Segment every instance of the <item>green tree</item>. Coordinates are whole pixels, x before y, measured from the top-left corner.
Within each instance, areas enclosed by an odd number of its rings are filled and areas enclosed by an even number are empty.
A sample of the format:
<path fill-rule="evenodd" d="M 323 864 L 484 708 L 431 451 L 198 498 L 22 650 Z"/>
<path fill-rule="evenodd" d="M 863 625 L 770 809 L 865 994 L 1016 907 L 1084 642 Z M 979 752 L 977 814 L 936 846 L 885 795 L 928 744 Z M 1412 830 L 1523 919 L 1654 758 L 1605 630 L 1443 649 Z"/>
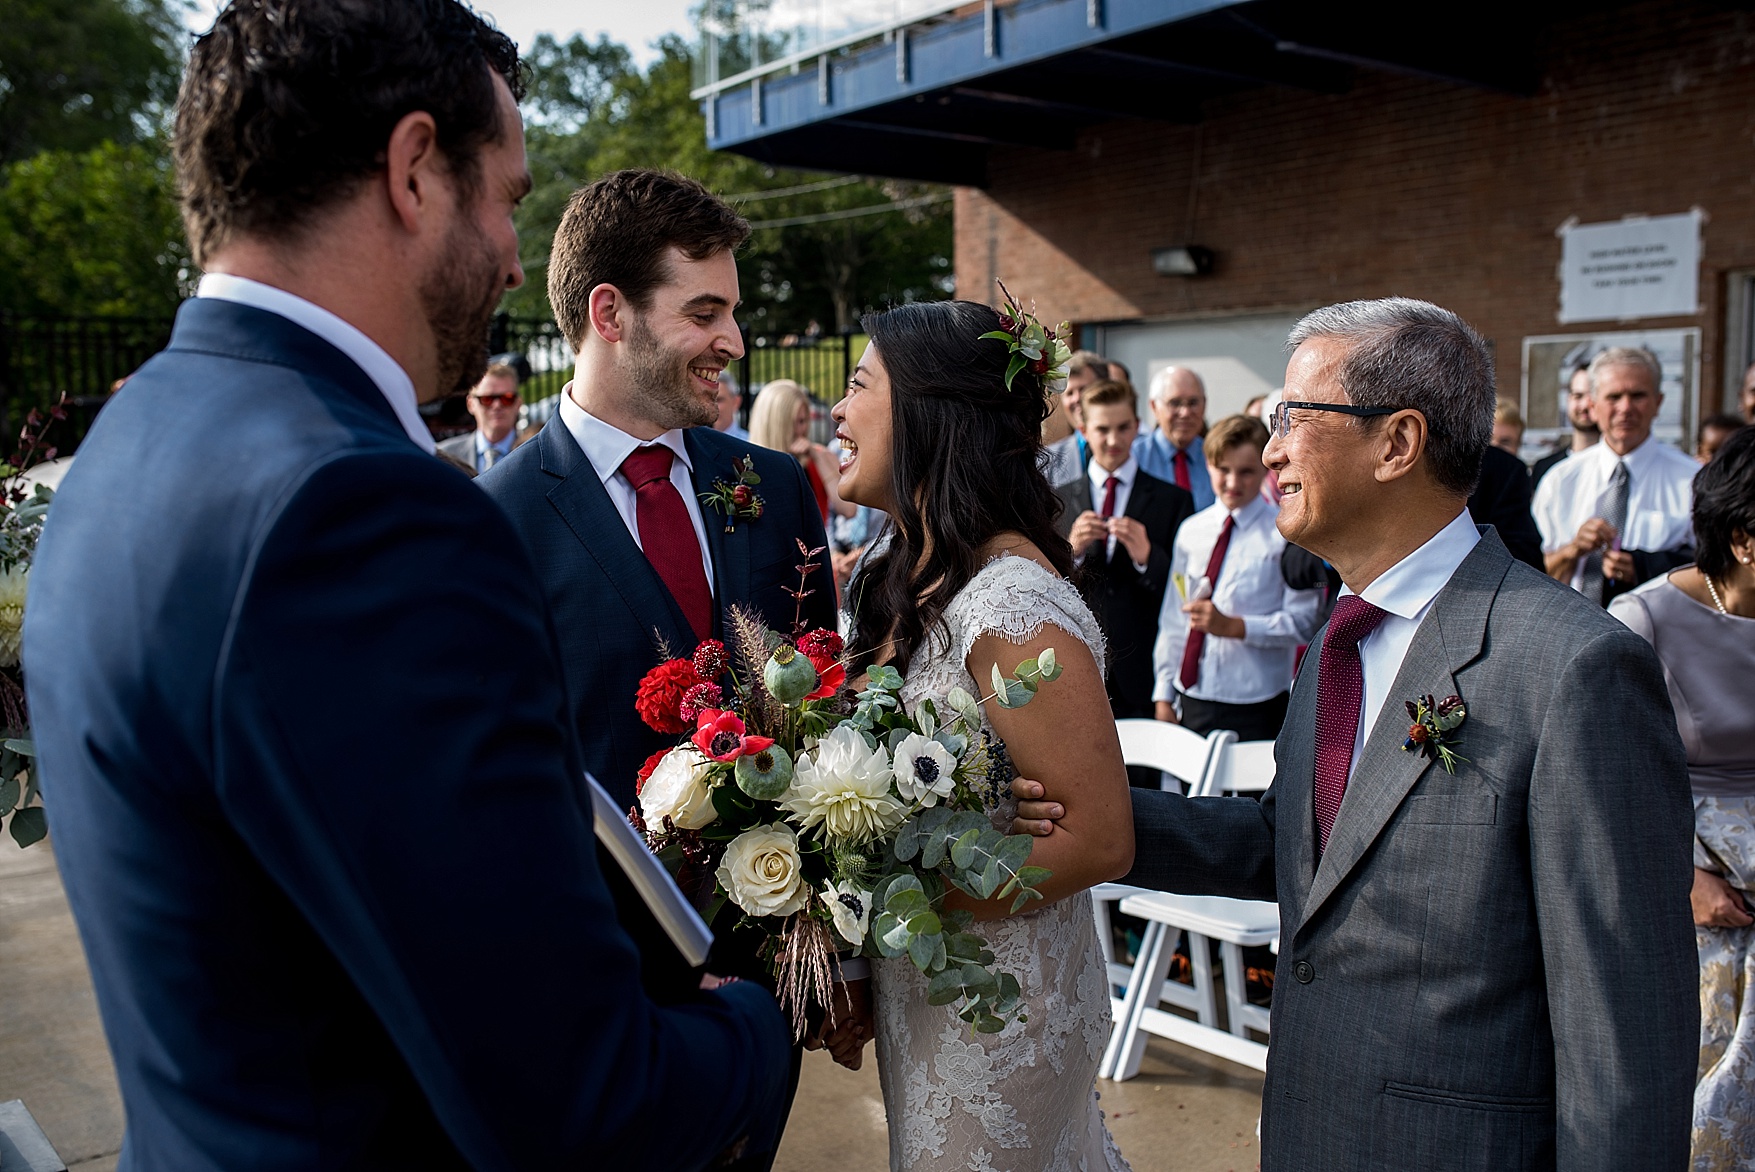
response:
<path fill-rule="evenodd" d="M 161 142 L 125 144 L 106 143 L 85 152 L 47 151 L 0 169 L 0 309 L 31 315 L 81 315 L 96 314 L 170 316 L 191 280 L 190 262 L 177 210 L 169 161 Z"/>
<path fill-rule="evenodd" d="M 159 130 L 174 94 L 181 66 L 181 43 L 185 35 L 177 18 L 178 0 L 0 0 L 0 163 L 16 161 L 46 149 L 86 151 L 105 141 L 128 143 L 150 138 Z"/>
<path fill-rule="evenodd" d="M 518 314 L 548 314 L 543 283 L 547 253 L 568 195 L 601 174 L 624 167 L 666 166 L 703 181 L 709 188 L 732 197 L 757 229 L 739 259 L 745 318 L 760 332 L 802 332 L 813 321 L 827 330 L 855 329 L 861 311 L 897 302 L 943 297 L 950 292 L 951 223 L 948 188 L 775 169 L 741 156 L 707 149 L 700 106 L 690 97 L 692 62 L 687 44 L 673 35 L 659 43 L 659 56 L 643 74 L 630 66 L 625 52 L 611 62 L 606 41 L 591 47 L 576 37 L 564 47 L 541 37 L 531 51 L 532 97 L 526 101 L 527 140 L 535 186 L 518 220 L 530 284 L 509 297 L 507 309 Z"/>

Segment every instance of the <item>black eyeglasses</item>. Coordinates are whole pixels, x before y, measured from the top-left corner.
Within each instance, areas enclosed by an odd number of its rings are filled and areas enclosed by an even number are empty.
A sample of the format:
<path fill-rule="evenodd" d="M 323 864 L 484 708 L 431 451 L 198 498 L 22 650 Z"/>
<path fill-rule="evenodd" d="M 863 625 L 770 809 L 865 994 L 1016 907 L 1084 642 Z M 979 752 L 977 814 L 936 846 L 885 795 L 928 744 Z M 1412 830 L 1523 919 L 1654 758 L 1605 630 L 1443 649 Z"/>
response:
<path fill-rule="evenodd" d="M 1324 411 L 1346 414 L 1357 417 L 1373 417 L 1391 414 L 1400 409 L 1384 407 L 1368 407 L 1343 404 L 1302 401 L 1282 401 L 1271 412 L 1268 421 L 1269 428 L 1272 435 L 1283 438 L 1289 435 L 1291 420 L 1290 412 L 1294 409 Z"/>

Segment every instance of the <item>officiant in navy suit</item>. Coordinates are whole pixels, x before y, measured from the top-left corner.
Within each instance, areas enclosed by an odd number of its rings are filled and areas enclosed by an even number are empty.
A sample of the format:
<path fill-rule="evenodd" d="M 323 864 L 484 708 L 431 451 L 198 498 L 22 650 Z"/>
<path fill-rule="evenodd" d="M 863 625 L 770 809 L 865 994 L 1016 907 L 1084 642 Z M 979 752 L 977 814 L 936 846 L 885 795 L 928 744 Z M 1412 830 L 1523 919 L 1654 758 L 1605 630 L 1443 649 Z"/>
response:
<path fill-rule="evenodd" d="M 487 323 L 504 290 L 522 283 L 512 211 L 530 186 L 515 98 L 522 86 L 515 46 L 453 0 L 255 0 L 228 6 L 194 47 L 176 111 L 174 157 L 201 293 L 181 308 L 171 341 L 104 410 L 60 491 L 34 566 L 23 648 L 44 799 L 69 900 L 80 929 L 127 1113 L 121 1172 L 313 1172 L 343 1169 L 703 1168 L 725 1154 L 760 1160 L 778 1137 L 789 1059 L 784 1024 L 768 992 L 747 981 L 660 1008 L 641 991 L 639 953 L 617 922 L 595 847 L 580 745 L 551 621 L 528 553 L 500 510 L 461 473 L 437 460 L 416 405 L 471 384 L 484 368 Z"/>

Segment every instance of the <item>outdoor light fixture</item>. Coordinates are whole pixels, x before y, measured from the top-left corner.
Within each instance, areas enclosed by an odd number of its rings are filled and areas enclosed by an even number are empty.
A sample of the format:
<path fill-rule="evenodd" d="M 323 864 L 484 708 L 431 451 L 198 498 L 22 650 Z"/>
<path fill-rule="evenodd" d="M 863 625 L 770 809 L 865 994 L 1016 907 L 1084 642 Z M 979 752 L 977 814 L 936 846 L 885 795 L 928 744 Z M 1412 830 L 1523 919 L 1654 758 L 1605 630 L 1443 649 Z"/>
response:
<path fill-rule="evenodd" d="M 1152 266 L 1159 275 L 1188 277 L 1207 275 L 1212 271 L 1214 256 L 1211 250 L 1197 245 L 1183 245 L 1152 250 Z"/>

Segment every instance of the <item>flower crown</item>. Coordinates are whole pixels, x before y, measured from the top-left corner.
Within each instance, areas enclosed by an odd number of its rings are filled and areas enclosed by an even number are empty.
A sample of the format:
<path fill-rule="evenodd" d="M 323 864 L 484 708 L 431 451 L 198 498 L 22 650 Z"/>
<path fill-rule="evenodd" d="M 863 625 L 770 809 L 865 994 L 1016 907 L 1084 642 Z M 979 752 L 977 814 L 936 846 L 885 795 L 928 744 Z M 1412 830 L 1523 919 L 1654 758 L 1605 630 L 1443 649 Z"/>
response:
<path fill-rule="evenodd" d="M 1026 368 L 1039 377 L 1044 394 L 1055 384 L 1065 379 L 1072 352 L 1064 339 L 1071 331 L 1070 323 L 1064 322 L 1054 329 L 1048 329 L 1032 314 L 1025 311 L 1002 283 L 998 283 L 1007 303 L 999 310 L 1002 328 L 979 335 L 981 339 L 992 339 L 1006 342 L 1011 353 L 1004 380 L 1007 391 L 1011 391 L 1015 376 Z"/>

